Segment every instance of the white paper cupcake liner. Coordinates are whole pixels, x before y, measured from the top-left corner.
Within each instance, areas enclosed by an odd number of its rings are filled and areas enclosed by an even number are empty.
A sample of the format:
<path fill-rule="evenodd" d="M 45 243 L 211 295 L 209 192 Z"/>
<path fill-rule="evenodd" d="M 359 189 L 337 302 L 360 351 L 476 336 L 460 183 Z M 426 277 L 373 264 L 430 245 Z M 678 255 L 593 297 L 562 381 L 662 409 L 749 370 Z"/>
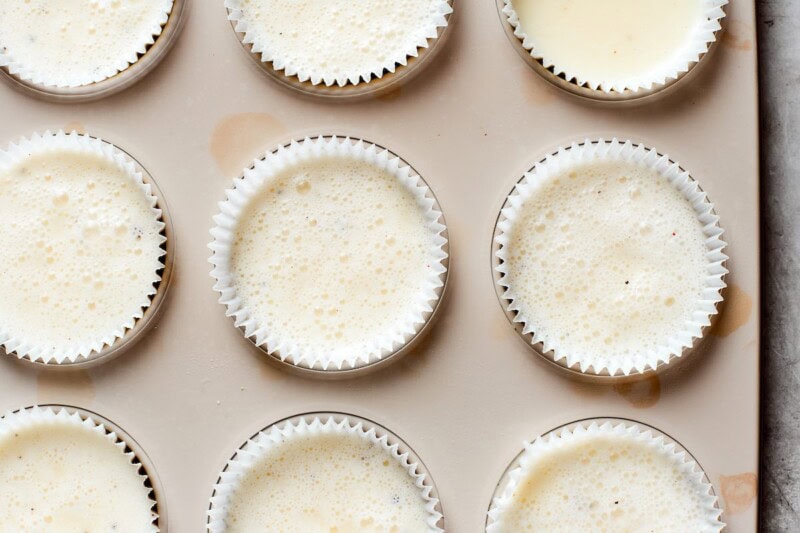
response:
<path fill-rule="evenodd" d="M 141 478 L 142 486 L 148 490 L 148 500 L 151 504 L 152 527 L 148 530 L 154 533 L 160 531 L 159 524 L 158 504 L 155 492 L 152 488 L 154 484 L 141 460 L 132 450 L 133 446 L 125 440 L 125 436 L 120 434 L 112 428 L 107 427 L 107 422 L 101 419 L 95 420 L 91 413 L 62 406 L 33 406 L 14 411 L 8 411 L 0 417 L 0 440 L 5 435 L 33 427 L 39 427 L 65 425 L 77 427 L 104 437 L 128 459 L 132 468 Z"/>
<path fill-rule="evenodd" d="M 624 93 L 651 92 L 665 86 L 672 80 L 677 80 L 690 71 L 710 49 L 711 45 L 717 40 L 717 34 L 721 29 L 721 22 L 725 16 L 724 7 L 729 0 L 697 0 L 702 2 L 703 18 L 683 48 L 668 62 L 638 76 L 623 80 L 609 79 L 592 79 L 584 77 L 580 72 L 567 71 L 550 58 L 541 56 L 536 48 L 536 38 L 524 31 L 513 5 L 514 0 L 503 0 L 504 4 L 502 12 L 513 29 L 513 33 L 519 40 L 522 47 L 529 52 L 532 58 L 555 76 L 579 87 L 584 87 L 593 91 Z"/>
<path fill-rule="evenodd" d="M 609 420 L 598 419 L 579 422 L 550 432 L 530 442 L 524 443 L 524 449 L 513 463 L 498 486 L 489 508 L 486 533 L 500 533 L 507 530 L 504 526 L 504 515 L 513 503 L 515 491 L 530 473 L 533 468 L 551 452 L 575 443 L 587 441 L 603 435 L 620 437 L 644 444 L 673 462 L 693 485 L 695 493 L 701 496 L 706 527 L 696 533 L 717 533 L 723 530 L 725 525 L 720 519 L 722 513 L 712 487 L 702 469 L 692 456 L 678 444 L 648 427 L 631 421 Z"/>
<path fill-rule="evenodd" d="M 47 87 L 62 88 L 74 88 L 97 83 L 112 77 L 128 68 L 139 60 L 155 42 L 162 32 L 171 14 L 174 0 L 148 0 L 154 3 L 153 9 L 156 10 L 154 22 L 146 37 L 125 57 L 121 57 L 116 63 L 98 66 L 93 75 L 86 76 L 76 72 L 59 76 L 46 70 L 27 65 L 15 58 L 13 50 L 7 49 L 0 41 L 0 67 L 5 68 L 12 75 L 20 79 Z"/>
<path fill-rule="evenodd" d="M 380 79 L 387 73 L 393 73 L 399 68 L 407 66 L 410 60 L 419 56 L 421 50 L 428 48 L 437 37 L 440 29 L 447 27 L 449 15 L 454 11 L 449 0 L 432 0 L 433 4 L 430 10 L 430 15 L 408 40 L 408 48 L 394 51 L 382 60 L 376 60 L 372 67 L 361 71 L 346 72 L 338 75 L 318 69 L 300 66 L 280 56 L 271 48 L 268 40 L 257 36 L 250 30 L 251 24 L 246 15 L 243 0 L 225 0 L 229 18 L 235 25 L 235 32 L 243 34 L 242 43 L 251 46 L 251 52 L 260 56 L 262 63 L 271 63 L 275 71 L 282 71 L 286 77 L 296 76 L 300 82 L 307 82 L 314 86 L 322 85 L 330 87 L 335 85 L 341 87 L 369 82 L 374 79 Z"/>
<path fill-rule="evenodd" d="M 501 263 L 494 268 L 501 274 L 497 284 L 504 288 L 502 297 L 507 304 L 506 309 L 514 315 L 513 322 L 521 324 L 523 337 L 530 335 L 530 342 L 540 354 L 569 369 L 578 367 L 580 372 L 593 375 L 624 376 L 658 369 L 660 365 L 682 356 L 702 338 L 723 297 L 721 291 L 726 286 L 724 278 L 728 271 L 724 266 L 728 258 L 723 252 L 726 243 L 721 239 L 723 232 L 713 206 L 696 181 L 676 163 L 652 149 L 627 141 L 623 143 L 615 139 L 608 141 L 601 140 L 594 142 L 588 139 L 581 144 L 574 143 L 566 148 L 562 148 L 534 166 L 517 184 L 507 199 L 496 228 L 495 241 L 501 247 L 494 253 Z M 591 354 L 562 353 L 558 338 L 537 330 L 537 325 L 531 323 L 507 278 L 507 262 L 508 236 L 525 202 L 543 182 L 566 169 L 597 160 L 630 162 L 656 171 L 682 194 L 695 210 L 705 236 L 708 263 L 705 287 L 690 320 L 666 342 L 655 349 L 633 356 L 608 360 Z"/>
<path fill-rule="evenodd" d="M 214 240 L 208 246 L 214 253 L 209 260 L 213 266 L 211 275 L 216 281 L 213 289 L 220 293 L 220 302 L 227 307 L 227 316 L 233 317 L 235 326 L 242 329 L 246 337 L 273 357 L 297 367 L 316 370 L 346 370 L 359 369 L 385 359 L 410 343 L 428 323 L 442 296 L 448 270 L 445 231 L 442 213 L 435 208 L 435 200 L 428 186 L 405 162 L 387 150 L 362 140 L 321 136 L 292 142 L 259 160 L 239 178 L 235 179 L 233 188 L 226 191 L 227 200 L 219 204 L 220 212 L 214 218 L 216 225 L 211 231 Z M 236 292 L 235 277 L 231 267 L 232 242 L 239 219 L 264 185 L 289 166 L 324 157 L 345 158 L 369 163 L 390 173 L 413 195 L 425 218 L 430 237 L 428 278 L 407 318 L 394 330 L 380 333 L 357 353 L 351 353 L 335 348 L 319 352 L 301 345 L 302 340 L 282 338 L 276 332 L 268 330 L 242 301 Z"/>
<path fill-rule="evenodd" d="M 143 294 L 139 310 L 113 331 L 105 332 L 92 342 L 66 342 L 61 346 L 46 346 L 33 339 L 19 338 L 0 323 L 0 345 L 6 353 L 22 359 L 49 364 L 73 363 L 101 353 L 126 335 L 143 316 L 159 289 L 162 278 L 160 273 L 164 268 L 164 257 L 167 253 L 166 248 L 165 224 L 162 217 L 162 211 L 158 206 L 159 199 L 153 194 L 151 185 L 145 181 L 135 162 L 123 151 L 111 144 L 96 138 L 74 132 L 68 134 L 63 131 L 53 133 L 47 131 L 42 134 L 35 133 L 29 138 L 23 138 L 12 144 L 4 151 L 0 150 L 0 173 L 32 155 L 61 150 L 84 154 L 92 154 L 104 159 L 126 173 L 130 180 L 140 188 L 142 193 L 149 201 L 160 232 L 160 249 L 158 269 L 152 272 L 152 283 L 148 292 Z"/>
<path fill-rule="evenodd" d="M 226 523 L 229 505 L 243 478 L 267 453 L 293 437 L 312 435 L 337 434 L 350 434 L 358 436 L 380 448 L 403 467 L 419 489 L 428 515 L 426 531 L 435 533 L 444 531 L 440 526 L 443 519 L 433 483 L 422 464 L 410 452 L 401 449 L 401 441 L 385 429 L 368 421 L 346 415 L 339 415 L 337 421 L 334 414 L 312 413 L 273 424 L 246 441 L 228 462 L 215 485 L 209 506 L 207 527 L 210 533 L 224 533 L 228 527 Z"/>

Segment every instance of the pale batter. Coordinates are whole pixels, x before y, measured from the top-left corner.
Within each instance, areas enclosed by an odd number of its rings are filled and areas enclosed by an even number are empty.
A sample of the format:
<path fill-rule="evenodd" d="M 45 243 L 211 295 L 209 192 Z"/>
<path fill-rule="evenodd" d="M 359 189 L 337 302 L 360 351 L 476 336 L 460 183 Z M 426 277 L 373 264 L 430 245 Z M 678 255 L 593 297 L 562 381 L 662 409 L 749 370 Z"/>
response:
<path fill-rule="evenodd" d="M 3 0 L 0 4 L 0 64 L 11 63 L 12 73 L 24 73 L 24 77 L 52 86 L 71 87 L 86 85 L 106 79 L 134 64 L 161 31 L 172 8 L 172 0 L 36 0 Z"/>
<path fill-rule="evenodd" d="M 151 533 L 156 531 L 149 490 L 144 485 L 144 477 L 138 471 L 139 466 L 133 464 L 131 454 L 124 454 L 124 446 L 115 443 L 115 439 L 96 426 L 88 426 L 73 418 L 54 418 L 11 428 L 7 421 L 0 419 L 0 532 L 59 533 L 110 532 Z"/>
<path fill-rule="evenodd" d="M 104 341 L 120 337 L 149 304 L 161 266 L 163 225 L 153 207 L 154 201 L 126 170 L 104 156 L 81 149 L 62 147 L 49 149 L 45 146 L 7 166 L 0 165 L 0 209 L 5 221 L 0 227 L 0 262 L 4 265 L 0 281 L 0 333 L 36 354 L 61 360 L 101 348 Z"/>
<path fill-rule="evenodd" d="M 634 162 L 597 160 L 572 166 L 545 179 L 523 204 L 508 234 L 506 282 L 522 315 L 542 340 L 560 355 L 627 366 L 636 356 L 659 353 L 704 309 L 701 302 L 709 273 L 706 238 L 694 207 L 679 190 L 656 171 Z"/>
<path fill-rule="evenodd" d="M 402 2 L 391 0 L 228 0 L 225 5 L 241 11 L 241 21 L 246 23 L 246 42 L 253 42 L 253 52 L 262 53 L 263 61 L 273 61 L 276 69 L 284 70 L 287 75 L 297 75 L 303 82 L 309 79 L 315 84 L 323 82 L 327 85 L 357 83 L 382 76 L 385 71 L 394 71 L 396 64 L 404 65 L 408 57 L 417 55 L 417 50 L 428 46 L 428 40 L 436 37 L 438 27 L 447 25 L 443 15 L 452 11 L 444 0 L 406 0 Z"/>
<path fill-rule="evenodd" d="M 328 432 L 316 432 L 303 435 L 295 434 L 283 438 L 259 459 L 242 478 L 239 486 L 231 498 L 225 523 L 228 533 L 262 531 L 316 533 L 344 532 L 383 533 L 406 533 L 432 531 L 427 522 L 430 516 L 420 489 L 396 456 L 372 441 L 362 432 L 350 432 L 340 427 Z"/>

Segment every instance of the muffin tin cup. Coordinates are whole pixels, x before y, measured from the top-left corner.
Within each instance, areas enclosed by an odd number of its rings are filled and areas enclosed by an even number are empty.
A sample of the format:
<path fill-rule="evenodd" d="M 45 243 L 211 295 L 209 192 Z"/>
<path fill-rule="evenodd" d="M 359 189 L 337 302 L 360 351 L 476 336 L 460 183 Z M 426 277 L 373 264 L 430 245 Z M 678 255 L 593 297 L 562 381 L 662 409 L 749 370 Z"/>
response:
<path fill-rule="evenodd" d="M 444 214 L 433 191 L 421 175 L 406 161 L 383 146 L 356 138 L 342 135 L 319 135 L 286 143 L 265 157 L 275 156 L 281 150 L 287 150 L 301 143 L 314 142 L 362 144 L 367 147 L 374 147 L 377 153 L 385 152 L 390 160 L 397 159 L 400 168 L 407 167 L 410 175 L 418 178 L 418 186 L 426 188 L 425 197 L 431 203 L 430 212 L 438 215 L 436 223 L 442 227 L 437 234 L 445 241 L 439 246 L 444 256 L 439 261 L 444 270 L 438 277 L 442 285 L 435 289 L 436 300 L 427 300 L 432 310 L 423 315 L 423 321 L 416 326 L 416 332 L 408 337 L 404 343 L 385 355 L 371 356 L 369 363 L 357 358 L 355 362 L 343 360 L 341 368 L 329 361 L 327 368 L 318 360 L 313 365 L 304 360 L 300 364 L 287 360 L 294 354 L 284 354 L 278 349 L 270 349 L 265 340 L 259 343 L 254 332 L 248 332 L 248 324 L 239 324 L 237 314 L 246 311 L 245 306 L 230 303 L 236 299 L 227 262 L 230 236 L 230 221 L 225 222 L 215 217 L 217 224 L 211 233 L 215 240 L 208 246 L 215 252 L 209 260 L 214 266 L 211 276 L 216 280 L 214 289 L 221 294 L 220 302 L 226 305 L 227 314 L 232 317 L 236 326 L 250 342 L 264 354 L 268 362 L 293 374 L 324 380 L 340 380 L 368 375 L 397 361 L 415 349 L 431 330 L 439 316 L 447 290 L 450 270 L 450 241 Z M 235 183 L 239 183 L 244 177 L 236 178 Z M 225 224 L 225 228 L 220 226 L 221 221 Z M 248 170 L 256 168 L 252 164 Z"/>
<path fill-rule="evenodd" d="M 51 358 L 46 361 L 28 354 L 20 354 L 15 351 L 8 351 L 0 344 L 0 354 L 10 357 L 24 365 L 40 369 L 65 371 L 74 370 L 84 370 L 109 361 L 123 354 L 142 338 L 155 323 L 161 311 L 170 286 L 174 266 L 175 246 L 175 239 L 171 216 L 164 195 L 148 171 L 130 154 L 115 144 L 106 142 L 133 164 L 136 172 L 141 175 L 143 183 L 150 186 L 151 190 L 150 194 L 157 199 L 156 208 L 160 210 L 159 220 L 165 225 L 161 232 L 165 239 L 161 246 L 165 253 L 160 259 L 163 266 L 157 273 L 160 278 L 154 285 L 156 292 L 150 296 L 150 305 L 142 310 L 143 316 L 135 320 L 133 327 L 125 330 L 122 337 L 117 337 L 112 343 L 103 345 L 102 349 L 92 351 L 87 355 L 78 355 L 73 361 L 68 358 L 61 362 L 56 362 Z M 97 138 L 81 134 L 81 137 L 97 140 Z"/>
<path fill-rule="evenodd" d="M 671 94 L 674 87 L 688 85 L 692 79 L 696 77 L 702 66 L 706 64 L 721 40 L 727 20 L 724 2 L 719 8 L 723 14 L 717 21 L 720 27 L 713 32 L 713 39 L 709 42 L 705 51 L 699 54 L 696 61 L 690 62 L 674 77 L 667 77 L 664 82 L 654 82 L 650 88 L 626 89 L 622 91 L 614 90 L 607 91 L 592 88 L 586 83 L 580 83 L 573 79 L 569 79 L 563 74 L 556 74 L 551 66 L 546 68 L 541 58 L 534 57 L 529 50 L 524 47 L 522 39 L 515 34 L 515 29 L 505 11 L 507 0 L 495 0 L 500 21 L 512 45 L 529 67 L 549 83 L 568 94 L 578 97 L 585 102 L 599 105 L 632 106 L 651 103 Z"/>
<path fill-rule="evenodd" d="M 610 141 L 588 139 L 579 144 L 575 143 L 552 152 L 531 168 L 514 186 L 506 198 L 496 220 L 492 240 L 490 260 L 496 295 L 503 311 L 511 325 L 528 347 L 543 360 L 565 375 L 578 380 L 601 383 L 620 383 L 636 381 L 647 378 L 652 375 L 674 369 L 686 360 L 702 346 L 724 300 L 725 279 L 728 273 L 726 266 L 728 257 L 722 252 L 727 245 L 721 238 L 723 231 L 719 224 L 719 217 L 698 182 L 676 163 L 663 154 L 639 144 L 628 141 L 624 144 L 614 139 Z M 687 187 L 697 192 L 692 202 L 703 226 L 710 258 L 708 281 L 704 290 L 717 293 L 715 300 L 699 300 L 714 308 L 707 313 L 707 322 L 699 329 L 699 335 L 691 334 L 691 344 L 682 346 L 680 353 L 670 353 L 668 360 L 648 361 L 643 369 L 621 366 L 612 373 L 605 365 L 598 369 L 591 365 L 584 369 L 580 358 L 569 364 L 567 354 L 558 354 L 552 349 L 546 350 L 543 342 L 536 337 L 535 325 L 530 326 L 533 331 L 525 331 L 527 322 L 519 316 L 521 312 L 509 309 L 514 302 L 505 295 L 507 288 L 503 282 L 504 274 L 502 270 L 502 246 L 498 241 L 505 232 L 502 227 L 510 221 L 507 214 L 511 204 L 510 199 L 518 194 L 518 189 L 539 166 L 569 150 L 589 148 L 596 149 L 595 145 L 604 145 L 624 152 L 630 157 L 640 149 L 645 156 L 633 160 L 644 162 L 663 175 L 668 168 L 679 174 L 675 179 L 684 180 Z M 673 340 L 680 334 L 689 332 L 677 332 Z"/>
<path fill-rule="evenodd" d="M 429 39 L 427 48 L 418 48 L 418 56 L 407 56 L 407 65 L 397 65 L 394 72 L 385 71 L 381 78 L 372 77 L 369 82 L 361 82 L 357 84 L 348 83 L 343 86 L 335 85 L 327 87 L 324 83 L 314 84 L 309 81 L 302 81 L 295 75 L 287 76 L 284 71 L 273 68 L 272 63 L 262 61 L 261 54 L 252 50 L 252 44 L 245 43 L 245 33 L 237 30 L 237 21 L 231 18 L 231 8 L 226 8 L 230 24 L 241 46 L 258 67 L 285 88 L 297 94 L 314 99 L 321 99 L 333 102 L 352 101 L 372 98 L 386 94 L 399 88 L 412 80 L 439 55 L 449 37 L 454 20 L 455 10 L 444 15 L 448 25 L 437 28 L 437 38 Z M 447 0 L 447 4 L 453 9 L 455 0 Z"/>
<path fill-rule="evenodd" d="M 87 102 L 105 98 L 128 88 L 148 74 L 162 61 L 174 44 L 184 24 L 188 9 L 188 0 L 173 0 L 173 5 L 167 21 L 155 41 L 137 61 L 118 73 L 101 81 L 75 87 L 56 87 L 34 82 L 11 73 L 7 67 L 0 67 L 0 78 L 16 89 L 30 96 L 43 100 L 58 103 L 68 103 Z"/>
<path fill-rule="evenodd" d="M 523 448 L 506 468 L 496 486 L 488 507 L 485 526 L 487 533 L 493 533 L 499 526 L 503 506 L 507 504 L 519 482 L 529 456 L 535 454 L 537 444 L 543 451 L 557 446 L 561 437 L 579 432 L 598 434 L 625 434 L 644 440 L 675 460 L 685 472 L 694 478 L 699 493 L 708 495 L 708 513 L 710 521 L 716 520 L 719 532 L 726 526 L 720 521 L 722 512 L 713 485 L 697 459 L 678 441 L 666 433 L 650 425 L 631 419 L 615 417 L 598 417 L 578 420 L 553 428 L 529 442 L 525 442 Z"/>
<path fill-rule="evenodd" d="M 168 522 L 166 502 L 164 489 L 153 463 L 139 443 L 128 433 L 118 425 L 105 417 L 87 409 L 61 404 L 41 404 L 15 410 L 3 414 L 1 420 L 9 416 L 19 417 L 42 416 L 48 417 L 61 416 L 79 417 L 81 422 L 91 421 L 95 427 L 102 426 L 106 435 L 114 434 L 116 438 L 115 442 L 124 444 L 124 453 L 133 453 L 132 463 L 137 466 L 139 474 L 145 477 L 144 485 L 149 491 L 148 497 L 152 502 L 153 523 L 159 532 L 168 533 Z M 59 415 L 62 411 L 66 415 Z M 79 423 L 77 418 L 74 423 Z"/>
<path fill-rule="evenodd" d="M 273 423 L 249 437 L 230 458 L 221 472 L 214 486 L 208 507 L 207 528 L 208 533 L 221 533 L 225 531 L 226 507 L 238 486 L 240 479 L 257 460 L 253 458 L 259 456 L 260 444 L 267 445 L 271 442 L 270 435 L 277 433 L 284 436 L 299 433 L 319 432 L 325 427 L 334 431 L 347 431 L 361 434 L 397 460 L 406 469 L 420 491 L 422 497 L 427 503 L 430 530 L 442 532 L 445 527 L 442 506 L 433 477 L 421 459 L 407 443 L 384 426 L 365 418 L 345 413 L 333 411 L 329 412 L 312 412 L 291 416 Z M 239 457 L 243 450 L 247 455 L 242 455 L 245 459 Z"/>

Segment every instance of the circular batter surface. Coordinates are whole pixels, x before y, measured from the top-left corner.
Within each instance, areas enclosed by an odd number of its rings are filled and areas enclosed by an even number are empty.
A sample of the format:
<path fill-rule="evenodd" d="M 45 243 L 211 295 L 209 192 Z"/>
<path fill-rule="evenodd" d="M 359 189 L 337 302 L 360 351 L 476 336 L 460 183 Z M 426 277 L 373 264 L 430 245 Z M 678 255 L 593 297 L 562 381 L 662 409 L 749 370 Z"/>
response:
<path fill-rule="evenodd" d="M 600 2 L 589 0 L 506 0 L 506 14 L 513 13 L 511 19 L 516 26 L 516 34 L 524 39 L 525 45 L 534 57 L 541 58 L 545 67 L 553 67 L 556 74 L 564 74 L 568 80 L 576 79 L 579 84 L 587 83 L 594 89 L 600 87 L 604 90 L 649 87 L 685 72 L 713 40 L 713 30 L 719 28 L 715 18 L 723 16 L 719 6 L 726 2 L 715 0 L 611 0 Z"/>
<path fill-rule="evenodd" d="M 3 0 L 0 4 L 0 65 L 7 65 L 11 73 L 47 86 L 74 87 L 86 85 L 104 80 L 126 69 L 138 60 L 161 32 L 168 19 L 173 4 L 172 0 L 60 0 L 56 3 L 49 0 Z"/>
<path fill-rule="evenodd" d="M 93 422 L 83 422 L 75 415 L 65 416 L 48 409 L 45 415 L 40 411 L 36 416 L 25 410 L 0 419 L 0 530 L 26 532 L 60 531 L 79 532 L 88 531 L 148 533 L 157 531 L 150 490 L 144 484 L 146 477 L 139 473 L 140 466 L 131 453 L 125 453 L 125 446 Z"/>
<path fill-rule="evenodd" d="M 714 288 L 722 285 L 711 253 L 715 243 L 706 232 L 708 220 L 700 221 L 711 206 L 687 199 L 697 187 L 690 182 L 679 186 L 665 175 L 678 176 L 677 166 L 667 170 L 624 157 L 595 157 L 573 162 L 569 151 L 558 154 L 547 172 L 538 166 L 517 199 L 502 238 L 503 276 L 500 283 L 508 288 L 506 296 L 527 332 L 534 332 L 535 342 L 543 342 L 545 351 L 553 350 L 557 359 L 566 358 L 570 365 L 577 360 L 584 369 L 591 365 L 596 373 L 605 368 L 624 371 L 651 366 L 681 353 L 680 347 L 691 345 L 690 338 L 701 335 L 701 326 L 707 323 L 715 301 L 721 298 Z M 588 147 L 573 147 L 573 151 L 592 149 Z"/>
<path fill-rule="evenodd" d="M 261 54 L 262 60 L 272 62 L 275 69 L 313 84 L 337 85 L 356 84 L 383 76 L 387 72 L 394 72 L 398 65 L 405 65 L 410 57 L 418 56 L 418 49 L 428 47 L 428 40 L 437 38 L 437 28 L 447 26 L 445 15 L 453 11 L 445 0 L 409 0 L 401 2 L 390 0 L 227 0 L 226 4 L 245 35 L 244 42 L 253 44 L 253 52 Z"/>
<path fill-rule="evenodd" d="M 256 168 L 247 187 L 236 188 L 249 191 L 232 230 L 228 267 L 240 318 L 261 344 L 297 365 L 321 363 L 324 368 L 370 362 L 393 352 L 414 336 L 439 298 L 437 291 L 443 284 L 440 275 L 444 272 L 440 214 L 431 209 L 432 201 L 425 198 L 426 187 L 417 184 L 418 177 L 409 177 L 408 167 L 379 163 L 365 156 L 363 146 L 350 154 L 291 155 Z M 298 154 L 309 148 L 311 140 L 286 152 Z M 339 141 L 318 140 L 319 146 L 342 146 Z"/>
<path fill-rule="evenodd" d="M 154 208 L 155 198 L 146 191 L 141 179 L 118 151 L 101 141 L 80 136 L 47 135 L 25 145 L 0 165 L 0 208 L 5 220 L 0 227 L 0 261 L 4 266 L 4 275 L 0 277 L 0 336 L 7 350 L 45 360 L 74 360 L 113 343 L 142 315 L 156 291 L 164 241 L 159 211 Z"/>
<path fill-rule="evenodd" d="M 271 431 L 270 436 L 259 439 L 259 446 L 252 442 L 246 449 L 255 456 L 248 466 L 236 466 L 236 473 L 224 510 L 224 521 L 214 523 L 211 531 L 248 532 L 263 529 L 266 524 L 269 530 L 326 533 L 333 531 L 357 531 L 368 533 L 442 531 L 430 524 L 438 518 L 431 510 L 434 505 L 417 483 L 418 477 L 409 473 L 409 465 L 396 453 L 372 434 L 347 422 L 335 423 L 329 419 L 323 422 L 318 419 L 310 424 L 300 424 L 299 429 Z"/>
<path fill-rule="evenodd" d="M 547 531 L 557 533 L 561 532 L 588 531 L 628 532 L 641 531 L 664 533 L 679 531 L 711 533 L 722 530 L 708 485 L 700 482 L 700 475 L 686 465 L 685 459 L 648 435 L 604 427 L 574 434 L 567 438 L 555 437 L 546 445 L 529 448 L 521 460 L 523 464 L 511 494 L 506 493 L 492 526 L 487 529 L 492 533 Z"/>

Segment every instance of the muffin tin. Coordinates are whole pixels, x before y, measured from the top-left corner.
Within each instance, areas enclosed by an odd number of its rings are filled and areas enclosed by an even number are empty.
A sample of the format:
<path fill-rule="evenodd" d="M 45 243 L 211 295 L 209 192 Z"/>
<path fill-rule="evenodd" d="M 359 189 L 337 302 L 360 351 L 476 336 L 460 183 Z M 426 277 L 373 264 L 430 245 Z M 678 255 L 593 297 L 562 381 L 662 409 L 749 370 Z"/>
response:
<path fill-rule="evenodd" d="M 620 416 L 652 425 L 680 440 L 702 464 L 720 499 L 728 532 L 756 531 L 757 486 L 741 484 L 758 472 L 759 288 L 758 135 L 754 2 L 735 2 L 726 8 L 730 29 L 704 67 L 656 100 L 637 107 L 589 106 L 543 81 L 521 60 L 506 36 L 493 2 L 457 1 L 447 41 L 415 80 L 358 102 L 300 98 L 263 75 L 233 35 L 222 2 L 193 2 L 186 26 L 162 64 L 130 90 L 84 105 L 52 105 L 0 86 L 0 138 L 6 142 L 35 131 L 79 128 L 129 149 L 156 178 L 169 203 L 178 247 L 171 289 L 160 320 L 128 354 L 106 365 L 58 375 L 22 367 L 10 358 L 0 358 L 0 403 L 7 409 L 35 403 L 75 404 L 118 417 L 146 447 L 162 479 L 170 510 L 169 528 L 177 533 L 204 530 L 210 492 L 231 451 L 253 428 L 303 412 L 340 411 L 383 422 L 415 448 L 435 476 L 449 532 L 483 532 L 487 508 L 499 477 L 525 441 L 574 419 Z M 441 200 L 449 231 L 451 260 L 447 294 L 431 332 L 394 365 L 367 376 L 336 382 L 312 381 L 266 364 L 260 351 L 243 340 L 221 310 L 208 273 L 208 233 L 226 187 L 252 160 L 291 138 L 339 131 L 387 146 L 412 163 Z M 576 139 L 617 136 L 660 148 L 685 165 L 708 193 L 725 225 L 730 274 L 720 317 L 698 352 L 673 372 L 655 374 L 629 384 L 581 383 L 554 371 L 522 342 L 497 303 L 490 257 L 495 220 L 510 189 L 536 158 Z M 727 512 L 726 497 L 738 502 Z"/>

